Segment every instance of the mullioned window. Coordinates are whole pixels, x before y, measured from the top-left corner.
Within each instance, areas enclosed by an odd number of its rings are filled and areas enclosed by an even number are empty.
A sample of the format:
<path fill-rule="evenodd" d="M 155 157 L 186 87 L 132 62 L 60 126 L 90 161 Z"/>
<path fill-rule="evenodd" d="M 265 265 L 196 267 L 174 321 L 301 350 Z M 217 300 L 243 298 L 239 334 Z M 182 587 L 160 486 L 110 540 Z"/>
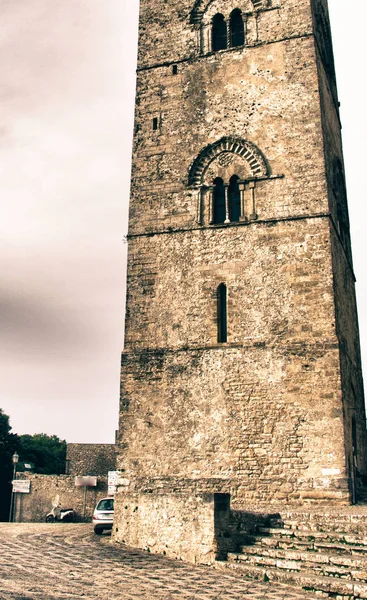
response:
<path fill-rule="evenodd" d="M 238 138 L 225 137 L 203 149 L 193 163 L 189 173 L 188 184 L 197 198 L 197 222 L 203 225 L 213 225 L 233 223 L 257 219 L 256 200 L 256 181 L 269 178 L 267 165 L 259 149 L 249 141 Z"/>
<path fill-rule="evenodd" d="M 196 24 L 200 30 L 200 53 L 204 54 L 232 48 L 241 47 L 246 44 L 246 15 L 263 10 L 270 6 L 272 0 L 228 0 L 196 0 L 195 5 L 191 13 L 191 23 Z"/>

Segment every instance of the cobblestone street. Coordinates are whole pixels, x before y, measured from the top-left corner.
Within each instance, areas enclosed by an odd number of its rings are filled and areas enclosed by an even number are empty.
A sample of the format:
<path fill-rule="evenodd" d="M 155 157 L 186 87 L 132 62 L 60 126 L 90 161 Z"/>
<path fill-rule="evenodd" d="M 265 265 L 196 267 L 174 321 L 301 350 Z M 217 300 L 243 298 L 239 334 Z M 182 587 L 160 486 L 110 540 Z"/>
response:
<path fill-rule="evenodd" d="M 229 574 L 206 567 L 196 566 L 110 544 L 110 535 L 94 536 L 91 524 L 12 524 L 0 523 L 0 600 L 58 600 L 71 598 L 75 599 L 132 600 L 140 599 L 159 600 L 264 600 L 314 600 L 314 594 L 294 590 L 285 586 L 251 582 L 236 574 Z"/>

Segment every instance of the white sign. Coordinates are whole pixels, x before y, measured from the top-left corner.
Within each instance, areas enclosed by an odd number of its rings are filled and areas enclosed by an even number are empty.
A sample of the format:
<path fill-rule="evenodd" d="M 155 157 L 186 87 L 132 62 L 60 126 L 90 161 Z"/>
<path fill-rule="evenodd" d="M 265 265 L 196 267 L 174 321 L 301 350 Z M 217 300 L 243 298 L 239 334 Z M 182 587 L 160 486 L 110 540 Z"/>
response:
<path fill-rule="evenodd" d="M 108 485 L 116 485 L 117 475 L 117 471 L 109 471 L 108 474 Z"/>
<path fill-rule="evenodd" d="M 78 487 L 96 487 L 97 483 L 97 477 L 95 476 L 76 476 L 75 479 L 75 486 Z"/>
<path fill-rule="evenodd" d="M 30 493 L 30 481 L 28 480 L 14 480 L 12 481 L 13 491 L 15 493 Z"/>
<path fill-rule="evenodd" d="M 117 475 L 117 471 L 109 471 L 108 474 L 108 496 L 114 496 L 116 491 Z"/>

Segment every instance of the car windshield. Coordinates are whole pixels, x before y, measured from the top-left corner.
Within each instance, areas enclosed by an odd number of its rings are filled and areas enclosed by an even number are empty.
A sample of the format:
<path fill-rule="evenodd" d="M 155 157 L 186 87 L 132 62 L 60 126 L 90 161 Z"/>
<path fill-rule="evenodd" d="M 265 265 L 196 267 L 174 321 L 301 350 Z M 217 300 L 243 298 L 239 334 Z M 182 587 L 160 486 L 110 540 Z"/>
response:
<path fill-rule="evenodd" d="M 114 499 L 102 499 L 98 504 L 96 508 L 96 510 L 100 510 L 105 511 L 114 510 Z"/>

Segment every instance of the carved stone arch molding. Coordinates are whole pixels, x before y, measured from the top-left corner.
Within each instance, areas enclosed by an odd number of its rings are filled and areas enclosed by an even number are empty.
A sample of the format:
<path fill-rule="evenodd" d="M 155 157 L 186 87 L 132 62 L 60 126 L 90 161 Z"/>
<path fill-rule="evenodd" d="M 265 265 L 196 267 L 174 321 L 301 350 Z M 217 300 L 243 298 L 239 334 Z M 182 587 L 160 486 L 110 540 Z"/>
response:
<path fill-rule="evenodd" d="M 224 169 L 234 159 L 238 158 L 242 162 L 246 164 L 246 168 L 249 177 L 253 178 L 260 177 L 266 177 L 269 175 L 267 166 L 265 160 L 260 151 L 254 144 L 241 138 L 228 137 L 224 137 L 216 142 L 205 147 L 200 153 L 192 165 L 189 173 L 188 184 L 192 187 L 198 187 L 205 184 L 204 178 L 207 171 L 210 170 L 210 165 L 216 160 Z"/>
<path fill-rule="evenodd" d="M 204 13 L 215 0 L 196 0 L 195 4 L 191 12 L 190 17 L 190 22 L 194 24 L 199 24 L 201 21 Z M 260 10 L 264 8 L 269 5 L 269 0 L 246 0 L 245 4 L 249 5 L 249 9 L 256 10 Z M 244 4 L 243 0 L 238 0 L 237 4 L 239 5 Z M 225 8 L 226 3 L 222 2 L 222 3 Z M 242 5 L 237 7 L 242 9 Z"/>

